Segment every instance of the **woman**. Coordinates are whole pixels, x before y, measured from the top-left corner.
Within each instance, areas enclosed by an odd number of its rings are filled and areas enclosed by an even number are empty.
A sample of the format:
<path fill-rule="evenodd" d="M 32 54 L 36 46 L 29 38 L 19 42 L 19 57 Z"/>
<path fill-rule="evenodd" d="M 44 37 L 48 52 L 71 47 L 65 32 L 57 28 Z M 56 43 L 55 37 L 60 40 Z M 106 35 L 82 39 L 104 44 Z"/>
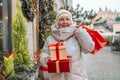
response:
<path fill-rule="evenodd" d="M 88 80 L 88 77 L 86 72 L 83 66 L 82 56 L 81 52 L 86 53 L 90 53 L 94 48 L 94 43 L 93 41 L 87 32 L 87 31 L 81 28 L 76 28 L 76 26 L 77 25 L 73 24 L 72 16 L 70 12 L 66 10 L 63 9 L 59 11 L 56 17 L 56 21 L 55 26 L 54 24 L 51 28 L 51 35 L 47 38 L 43 48 L 42 51 L 41 55 L 40 56 L 40 61 L 42 65 L 47 67 L 47 62 L 50 57 L 49 56 L 50 52 L 49 51 L 48 45 L 50 44 L 54 44 L 58 42 L 59 41 L 66 45 L 67 55 L 72 57 L 71 62 L 71 71 L 66 73 L 49 73 L 49 80 Z"/>

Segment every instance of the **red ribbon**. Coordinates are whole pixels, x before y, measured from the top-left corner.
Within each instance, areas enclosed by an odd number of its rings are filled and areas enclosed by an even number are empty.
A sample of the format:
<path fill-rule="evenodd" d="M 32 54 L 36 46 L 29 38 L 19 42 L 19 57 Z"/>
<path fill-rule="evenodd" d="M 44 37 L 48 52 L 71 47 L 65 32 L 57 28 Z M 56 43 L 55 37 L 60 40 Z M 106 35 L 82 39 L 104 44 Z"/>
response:
<path fill-rule="evenodd" d="M 60 60 L 59 51 L 59 46 L 63 46 L 64 44 L 60 42 L 55 43 L 57 44 L 50 44 L 49 47 L 54 46 L 56 47 L 56 56 L 57 60 Z"/>

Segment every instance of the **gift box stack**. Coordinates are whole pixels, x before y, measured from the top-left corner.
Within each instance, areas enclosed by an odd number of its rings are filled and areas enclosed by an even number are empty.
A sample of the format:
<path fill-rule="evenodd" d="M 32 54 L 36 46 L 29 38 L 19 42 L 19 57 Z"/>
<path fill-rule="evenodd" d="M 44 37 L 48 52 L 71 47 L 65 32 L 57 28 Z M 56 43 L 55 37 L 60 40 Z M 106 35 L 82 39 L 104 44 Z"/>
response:
<path fill-rule="evenodd" d="M 49 59 L 47 63 L 48 67 L 48 72 L 51 73 L 57 73 L 66 72 L 70 72 L 70 61 L 71 57 L 69 55 L 68 57 L 66 51 L 66 47 L 63 43 L 59 42 L 55 43 L 57 44 L 51 44 L 49 45 L 50 55 L 50 61 Z"/>

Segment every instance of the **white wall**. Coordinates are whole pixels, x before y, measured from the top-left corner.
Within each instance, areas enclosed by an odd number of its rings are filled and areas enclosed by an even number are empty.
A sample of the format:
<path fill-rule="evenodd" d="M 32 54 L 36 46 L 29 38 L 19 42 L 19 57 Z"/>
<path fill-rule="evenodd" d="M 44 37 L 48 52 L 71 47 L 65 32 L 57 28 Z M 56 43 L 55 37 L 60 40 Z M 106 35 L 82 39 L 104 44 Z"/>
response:
<path fill-rule="evenodd" d="M 69 8 L 70 6 L 70 9 L 73 5 L 73 0 L 67 0 Z"/>
<path fill-rule="evenodd" d="M 55 0 L 56 7 L 56 11 L 57 11 L 62 7 L 64 6 L 63 1 L 65 0 Z"/>
<path fill-rule="evenodd" d="M 31 57 L 32 58 L 33 58 L 33 54 L 37 49 L 38 46 L 36 45 L 38 44 L 37 41 L 38 37 L 37 39 L 36 25 L 36 19 L 34 19 L 33 22 L 27 22 L 26 24 L 27 28 L 26 26 L 27 30 L 28 44 Z"/>
<path fill-rule="evenodd" d="M 16 13 L 17 13 L 16 4 L 17 0 L 11 0 L 12 2 L 12 18 L 15 17 Z"/>
<path fill-rule="evenodd" d="M 30 54 L 32 59 L 33 51 L 33 35 L 32 37 L 33 31 L 32 26 L 32 22 L 27 22 L 26 25 L 27 31 L 28 43 Z"/>

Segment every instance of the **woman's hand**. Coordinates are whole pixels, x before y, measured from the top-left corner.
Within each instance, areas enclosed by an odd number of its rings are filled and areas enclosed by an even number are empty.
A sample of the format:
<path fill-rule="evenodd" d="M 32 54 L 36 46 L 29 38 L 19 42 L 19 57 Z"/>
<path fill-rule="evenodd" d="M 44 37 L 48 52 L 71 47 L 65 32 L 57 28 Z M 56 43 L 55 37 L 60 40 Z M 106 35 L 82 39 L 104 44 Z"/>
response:
<path fill-rule="evenodd" d="M 82 24 L 79 24 L 75 26 L 75 32 L 82 28 Z"/>
<path fill-rule="evenodd" d="M 82 24 L 79 24 L 75 26 L 75 28 L 79 28 L 82 27 Z"/>

